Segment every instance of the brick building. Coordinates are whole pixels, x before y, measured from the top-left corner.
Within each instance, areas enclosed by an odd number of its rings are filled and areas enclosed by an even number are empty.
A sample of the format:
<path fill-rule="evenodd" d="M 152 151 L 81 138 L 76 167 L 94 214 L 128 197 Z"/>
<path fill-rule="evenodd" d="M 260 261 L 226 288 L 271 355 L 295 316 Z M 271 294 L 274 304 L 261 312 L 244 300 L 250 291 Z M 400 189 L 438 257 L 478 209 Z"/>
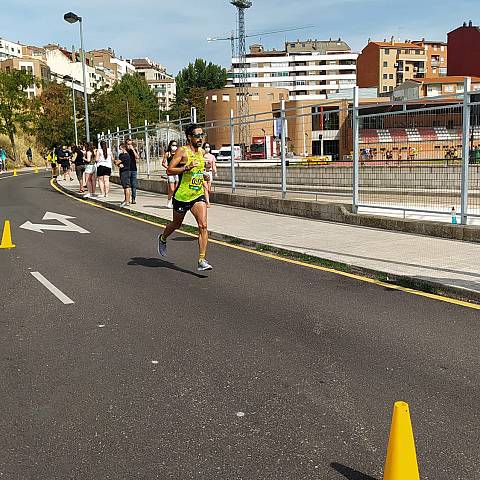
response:
<path fill-rule="evenodd" d="M 466 22 L 460 27 L 448 33 L 448 47 L 449 51 L 448 64 L 448 76 L 465 76 L 480 77 L 480 27 L 476 26 L 471 21 L 467 24 Z"/>
<path fill-rule="evenodd" d="M 401 43 L 397 42 L 392 38 L 390 42 L 369 42 L 367 46 L 363 49 L 357 60 L 357 83 L 360 88 L 368 88 L 377 87 L 379 95 L 386 95 L 393 91 L 396 86 L 402 83 L 406 80 L 425 77 L 427 62 L 427 55 L 423 45 L 411 42 L 405 42 Z"/>
<path fill-rule="evenodd" d="M 448 46 L 446 42 L 434 41 L 430 41 L 424 39 L 412 42 L 423 47 L 426 53 L 425 76 L 427 78 L 432 78 L 447 75 L 448 49 Z"/>

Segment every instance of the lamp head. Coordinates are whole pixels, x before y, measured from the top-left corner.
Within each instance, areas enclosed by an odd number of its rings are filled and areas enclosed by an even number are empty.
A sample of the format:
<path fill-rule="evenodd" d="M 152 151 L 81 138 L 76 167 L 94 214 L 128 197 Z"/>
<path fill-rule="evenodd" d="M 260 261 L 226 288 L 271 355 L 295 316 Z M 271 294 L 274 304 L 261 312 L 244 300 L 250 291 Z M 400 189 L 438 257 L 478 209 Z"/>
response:
<path fill-rule="evenodd" d="M 82 20 L 83 19 L 79 16 L 72 12 L 69 12 L 64 15 L 64 20 L 72 24 Z"/>

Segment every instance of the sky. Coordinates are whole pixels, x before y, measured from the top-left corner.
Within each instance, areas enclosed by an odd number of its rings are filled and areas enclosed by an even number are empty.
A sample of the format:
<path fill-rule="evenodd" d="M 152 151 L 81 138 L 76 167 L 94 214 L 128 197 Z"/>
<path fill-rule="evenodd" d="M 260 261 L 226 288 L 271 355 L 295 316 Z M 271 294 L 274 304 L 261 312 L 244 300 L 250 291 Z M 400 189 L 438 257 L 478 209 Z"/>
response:
<path fill-rule="evenodd" d="M 70 25 L 63 20 L 63 14 L 72 11 L 83 17 L 85 45 L 86 50 L 109 47 L 113 48 L 117 56 L 128 58 L 148 57 L 166 66 L 169 72 L 175 74 L 190 62 L 200 58 L 229 67 L 231 50 L 229 41 L 207 42 L 207 37 L 227 37 L 235 27 L 236 11 L 228 0 L 41 0 L 0 0 L 0 38 L 40 46 L 50 43 L 57 43 L 69 49 L 79 46 L 78 24 Z M 302 30 L 247 39 L 247 44 L 262 43 L 267 48 L 281 49 L 286 40 L 343 38 L 357 53 L 365 46 L 369 38 L 382 41 L 393 36 L 398 39 L 425 39 L 446 41 L 446 34 L 471 19 L 475 25 L 480 25 L 480 1 L 474 0 L 253 0 L 253 6 L 246 14 L 247 33 L 252 34 L 305 26 L 310 27 Z"/>

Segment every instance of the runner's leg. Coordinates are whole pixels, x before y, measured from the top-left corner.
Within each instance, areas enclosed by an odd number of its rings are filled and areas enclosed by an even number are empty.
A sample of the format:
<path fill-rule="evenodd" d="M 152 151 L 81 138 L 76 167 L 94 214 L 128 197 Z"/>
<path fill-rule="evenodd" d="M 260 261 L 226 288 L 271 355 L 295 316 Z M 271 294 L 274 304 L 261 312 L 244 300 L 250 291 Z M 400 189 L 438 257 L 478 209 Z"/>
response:
<path fill-rule="evenodd" d="M 162 240 L 166 241 L 169 236 L 176 230 L 181 227 L 182 224 L 186 213 L 181 213 L 174 210 L 173 215 L 173 221 L 167 225 L 162 235 Z"/>
<path fill-rule="evenodd" d="M 191 211 L 197 222 L 198 226 L 199 234 L 198 238 L 199 250 L 199 260 L 205 259 L 208 241 L 207 216 L 207 206 L 205 202 L 199 201 L 193 205 Z"/>

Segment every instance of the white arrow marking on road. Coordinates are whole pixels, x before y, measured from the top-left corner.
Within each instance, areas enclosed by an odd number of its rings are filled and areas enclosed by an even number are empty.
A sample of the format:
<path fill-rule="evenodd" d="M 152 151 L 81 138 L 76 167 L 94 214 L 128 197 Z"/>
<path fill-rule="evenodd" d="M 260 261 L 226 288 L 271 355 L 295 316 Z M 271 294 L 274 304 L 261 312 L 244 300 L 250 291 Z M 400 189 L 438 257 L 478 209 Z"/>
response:
<path fill-rule="evenodd" d="M 51 212 L 46 212 L 42 220 L 57 220 L 62 224 L 35 224 L 29 221 L 26 222 L 19 227 L 20 228 L 33 231 L 40 233 L 44 233 L 44 230 L 53 230 L 60 231 L 75 232 L 83 234 L 88 234 L 90 232 L 79 226 L 70 221 L 69 219 L 74 219 L 75 217 L 59 214 Z"/>

